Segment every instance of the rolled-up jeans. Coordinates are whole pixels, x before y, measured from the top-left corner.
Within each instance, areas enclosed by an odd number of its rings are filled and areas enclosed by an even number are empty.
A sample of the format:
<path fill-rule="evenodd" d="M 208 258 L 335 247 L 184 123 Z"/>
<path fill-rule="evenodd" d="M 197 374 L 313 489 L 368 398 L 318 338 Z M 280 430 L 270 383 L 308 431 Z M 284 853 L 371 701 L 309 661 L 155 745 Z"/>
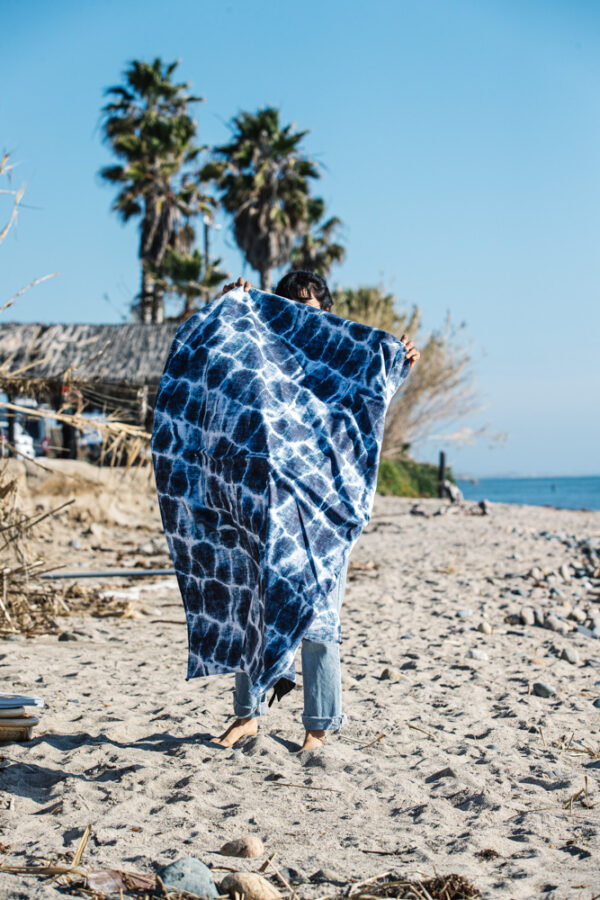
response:
<path fill-rule="evenodd" d="M 346 723 L 346 718 L 342 711 L 342 699 L 340 657 L 340 645 L 336 642 L 324 643 L 303 639 L 301 649 L 303 690 L 304 696 L 304 710 L 302 721 L 306 730 L 338 730 Z M 263 694 L 260 698 L 255 698 L 250 694 L 251 680 L 245 673 L 236 673 L 234 693 L 234 714 L 241 719 L 267 715 L 267 693 Z M 348 557 L 331 595 L 339 613 L 342 605 L 345 588 L 349 558 Z"/>

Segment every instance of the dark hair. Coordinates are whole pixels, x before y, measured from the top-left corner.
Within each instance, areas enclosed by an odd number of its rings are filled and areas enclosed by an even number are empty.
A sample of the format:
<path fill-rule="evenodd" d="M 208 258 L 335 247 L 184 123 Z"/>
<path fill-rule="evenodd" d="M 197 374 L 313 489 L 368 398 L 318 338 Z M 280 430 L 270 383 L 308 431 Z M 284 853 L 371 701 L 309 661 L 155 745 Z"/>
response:
<path fill-rule="evenodd" d="M 288 299 L 302 301 L 308 299 L 311 295 L 318 300 L 321 308 L 326 311 L 330 311 L 333 305 L 333 299 L 325 279 L 321 276 L 313 272 L 302 270 L 292 270 L 282 277 L 273 293 Z"/>

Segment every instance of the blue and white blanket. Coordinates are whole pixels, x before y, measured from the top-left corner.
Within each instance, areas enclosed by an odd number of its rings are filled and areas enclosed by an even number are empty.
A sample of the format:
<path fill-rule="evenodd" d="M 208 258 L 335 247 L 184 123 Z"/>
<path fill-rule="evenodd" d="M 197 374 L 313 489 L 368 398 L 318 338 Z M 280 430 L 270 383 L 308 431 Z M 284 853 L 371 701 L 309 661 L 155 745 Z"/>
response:
<path fill-rule="evenodd" d="M 152 451 L 158 495 L 165 533 L 185 607 L 189 638 L 188 677 L 239 671 L 248 673 L 257 696 L 289 673 L 301 638 L 340 641 L 339 615 L 327 602 L 352 546 L 371 516 L 386 412 L 393 395 L 410 370 L 403 343 L 391 335 L 301 303 L 253 289 L 246 293 L 241 286 L 208 304 L 179 327 L 160 382 L 154 416 Z"/>

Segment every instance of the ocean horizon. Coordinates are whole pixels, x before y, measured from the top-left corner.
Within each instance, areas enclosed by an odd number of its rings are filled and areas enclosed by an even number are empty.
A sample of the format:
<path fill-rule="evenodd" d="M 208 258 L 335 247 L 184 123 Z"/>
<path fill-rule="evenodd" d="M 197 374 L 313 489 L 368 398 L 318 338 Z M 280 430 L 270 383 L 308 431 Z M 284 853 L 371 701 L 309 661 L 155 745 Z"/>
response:
<path fill-rule="evenodd" d="M 456 478 L 456 482 L 466 499 L 478 501 L 486 499 L 492 502 L 497 502 L 539 506 L 548 506 L 569 509 L 581 509 L 600 510 L 600 474 L 591 476 L 529 477 L 506 477 L 498 478 L 490 477 L 475 479 Z"/>

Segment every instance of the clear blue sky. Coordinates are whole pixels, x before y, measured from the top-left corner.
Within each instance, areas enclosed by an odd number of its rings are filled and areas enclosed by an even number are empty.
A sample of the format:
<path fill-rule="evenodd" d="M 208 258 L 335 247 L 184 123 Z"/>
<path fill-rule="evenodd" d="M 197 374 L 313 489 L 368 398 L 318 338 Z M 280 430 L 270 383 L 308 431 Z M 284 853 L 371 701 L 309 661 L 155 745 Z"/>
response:
<path fill-rule="evenodd" d="M 509 433 L 504 445 L 444 446 L 457 472 L 476 474 L 599 474 L 600 422 L 600 4 L 594 0 L 305 0 L 301 5 L 272 0 L 125 0 L 2 0 L 0 143 L 19 163 L 14 182 L 28 185 L 17 230 L 0 250 L 0 301 L 35 277 L 58 269 L 62 275 L 24 295 L 9 316 L 18 321 L 116 322 L 139 287 L 136 226 L 122 227 L 110 210 L 112 190 L 99 182 L 98 169 L 112 160 L 97 124 L 105 87 L 119 82 L 130 59 L 181 59 L 179 73 L 207 102 L 197 107 L 200 141 L 209 144 L 226 141 L 228 119 L 241 110 L 272 104 L 281 108 L 283 118 L 309 130 L 304 149 L 325 167 L 319 191 L 345 223 L 347 261 L 332 274 L 333 284 L 382 283 L 408 304 L 420 304 L 427 327 L 440 326 L 448 309 L 457 322 L 466 321 L 474 349 L 476 377 L 484 410 L 463 424 Z M 215 243 L 232 274 L 247 273 L 229 235 Z M 420 448 L 420 457 L 434 459 L 442 444 L 436 440 Z"/>

